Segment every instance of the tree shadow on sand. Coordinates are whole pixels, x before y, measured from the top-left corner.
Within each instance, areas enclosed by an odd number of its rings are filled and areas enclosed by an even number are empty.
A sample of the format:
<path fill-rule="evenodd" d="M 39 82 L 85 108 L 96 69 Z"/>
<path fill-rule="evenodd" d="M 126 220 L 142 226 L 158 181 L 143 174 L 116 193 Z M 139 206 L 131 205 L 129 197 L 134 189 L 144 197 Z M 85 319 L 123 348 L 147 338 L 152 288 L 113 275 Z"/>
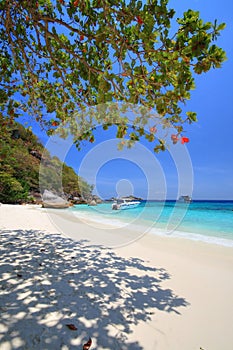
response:
<path fill-rule="evenodd" d="M 5 230 L 0 233 L 0 349 L 34 349 L 53 350 L 82 349 L 82 345 L 90 336 L 93 340 L 93 348 L 100 349 L 107 349 L 136 350 L 143 349 L 143 344 L 130 341 L 127 337 L 133 332 L 132 327 L 142 322 L 148 322 L 156 311 L 161 310 L 168 313 L 174 312 L 179 313 L 178 308 L 188 306 L 187 301 L 175 295 L 173 291 L 162 287 L 163 281 L 169 279 L 169 274 L 163 269 L 151 268 L 142 260 L 135 258 L 126 259 L 118 256 L 110 249 L 91 245 L 84 241 L 75 242 L 58 234 L 47 234 L 43 232 L 34 230 L 21 230 L 9 231 Z M 66 324 L 74 324 L 78 330 L 70 330 Z"/>

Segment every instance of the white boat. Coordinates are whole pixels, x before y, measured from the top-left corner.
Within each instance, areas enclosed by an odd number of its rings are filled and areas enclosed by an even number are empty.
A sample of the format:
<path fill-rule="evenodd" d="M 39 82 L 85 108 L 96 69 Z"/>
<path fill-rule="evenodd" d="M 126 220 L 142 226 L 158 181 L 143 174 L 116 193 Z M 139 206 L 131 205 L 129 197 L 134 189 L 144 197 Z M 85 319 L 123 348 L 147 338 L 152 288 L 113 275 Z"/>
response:
<path fill-rule="evenodd" d="M 186 195 L 185 196 L 181 196 L 178 201 L 178 202 L 183 203 L 191 203 L 192 202 L 192 198 L 190 196 Z"/>
<path fill-rule="evenodd" d="M 142 202 L 135 200 L 128 200 L 124 199 L 121 199 L 114 201 L 112 205 L 112 210 L 122 210 L 136 208 Z"/>

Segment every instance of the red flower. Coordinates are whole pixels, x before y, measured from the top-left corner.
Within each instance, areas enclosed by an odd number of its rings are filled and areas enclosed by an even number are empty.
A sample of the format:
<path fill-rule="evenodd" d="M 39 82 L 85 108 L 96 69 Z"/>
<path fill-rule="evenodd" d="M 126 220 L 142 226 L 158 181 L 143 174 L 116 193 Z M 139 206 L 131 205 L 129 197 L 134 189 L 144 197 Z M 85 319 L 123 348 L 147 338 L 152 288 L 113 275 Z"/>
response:
<path fill-rule="evenodd" d="M 136 16 L 136 17 L 138 24 L 142 25 L 144 22 L 140 16 Z"/>
<path fill-rule="evenodd" d="M 60 123 L 56 121 L 52 121 L 52 126 L 58 126 L 59 124 Z"/>
<path fill-rule="evenodd" d="M 153 127 L 150 128 L 150 132 L 152 133 L 156 133 L 157 129 L 154 125 Z"/>
<path fill-rule="evenodd" d="M 189 138 L 185 137 L 181 137 L 181 143 L 184 144 L 189 142 Z"/>
<path fill-rule="evenodd" d="M 171 138 L 173 142 L 173 144 L 176 144 L 177 143 L 179 139 L 177 135 L 173 134 L 172 133 Z"/>
<path fill-rule="evenodd" d="M 84 39 L 84 35 L 80 35 L 80 41 L 83 41 Z"/>

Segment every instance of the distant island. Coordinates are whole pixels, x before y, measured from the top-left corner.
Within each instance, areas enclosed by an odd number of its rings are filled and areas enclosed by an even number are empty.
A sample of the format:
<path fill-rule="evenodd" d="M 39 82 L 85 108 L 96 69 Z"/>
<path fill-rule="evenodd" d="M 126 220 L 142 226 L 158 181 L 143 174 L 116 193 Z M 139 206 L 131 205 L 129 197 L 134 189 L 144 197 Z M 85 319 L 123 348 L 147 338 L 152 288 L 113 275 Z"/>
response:
<path fill-rule="evenodd" d="M 123 196 L 119 198 L 121 199 L 130 200 L 135 200 L 140 201 L 144 200 L 142 198 L 131 195 L 127 195 L 129 196 Z M 116 197 L 112 197 L 108 199 L 105 199 L 105 202 L 111 202 L 116 200 L 118 199 L 120 199 Z"/>

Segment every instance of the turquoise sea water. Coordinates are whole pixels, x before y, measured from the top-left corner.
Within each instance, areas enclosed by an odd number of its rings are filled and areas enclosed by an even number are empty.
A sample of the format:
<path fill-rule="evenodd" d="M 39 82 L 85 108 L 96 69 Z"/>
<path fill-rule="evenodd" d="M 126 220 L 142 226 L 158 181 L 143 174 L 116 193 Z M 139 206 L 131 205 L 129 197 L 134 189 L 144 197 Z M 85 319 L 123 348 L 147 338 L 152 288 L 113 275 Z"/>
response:
<path fill-rule="evenodd" d="M 84 218 L 86 217 L 94 221 L 123 227 L 131 225 L 134 228 L 145 232 L 150 230 L 152 233 L 162 235 L 170 235 L 219 244 L 229 246 L 233 246 L 233 201 L 194 201 L 189 204 L 180 203 L 173 201 L 160 202 L 156 201 L 144 201 L 135 209 L 122 210 L 112 211 L 110 202 L 97 205 L 97 206 L 78 205 L 69 210 L 75 211 L 76 215 Z"/>

